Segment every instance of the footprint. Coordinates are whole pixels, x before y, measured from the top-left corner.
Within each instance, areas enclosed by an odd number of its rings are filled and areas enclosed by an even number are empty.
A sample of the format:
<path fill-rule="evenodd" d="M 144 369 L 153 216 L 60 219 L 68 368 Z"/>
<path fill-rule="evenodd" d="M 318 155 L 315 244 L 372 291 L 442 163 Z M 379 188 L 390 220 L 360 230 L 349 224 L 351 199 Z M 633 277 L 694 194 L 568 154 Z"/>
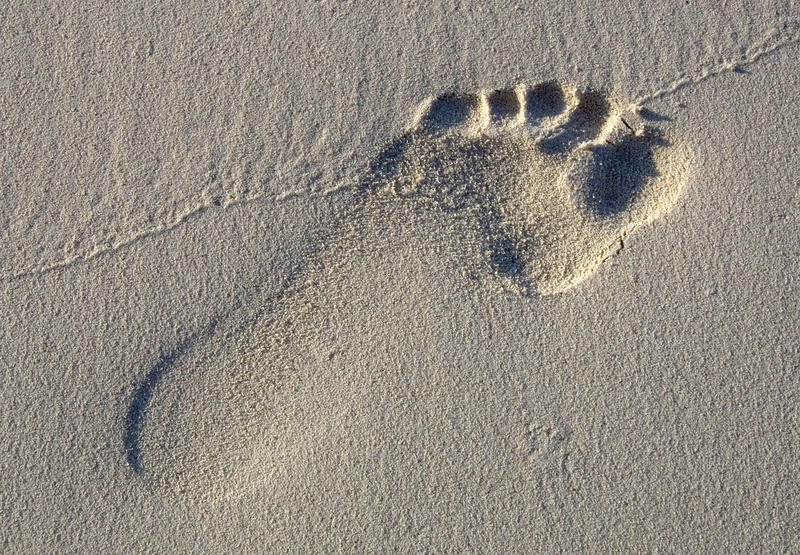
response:
<path fill-rule="evenodd" d="M 376 222 L 387 238 L 393 236 L 393 226 L 418 227 L 420 221 L 402 216 L 420 208 L 442 215 L 426 221 L 423 233 L 435 240 L 453 218 L 466 223 L 465 247 L 483 254 L 463 260 L 468 272 L 524 294 L 548 295 L 563 292 L 585 280 L 600 263 L 616 251 L 627 233 L 665 213 L 674 203 L 686 181 L 690 157 L 688 149 L 673 144 L 645 123 L 635 112 L 598 91 L 576 91 L 552 82 L 531 87 L 521 86 L 469 94 L 449 94 L 426 100 L 415 113 L 408 130 L 384 149 L 370 164 L 358 188 L 351 192 L 350 207 L 307 259 L 305 267 L 280 295 L 209 330 L 154 366 L 134 395 L 126 421 L 125 444 L 129 466 L 145 480 L 165 493 L 211 502 L 264 483 L 280 461 L 274 445 L 287 443 L 284 423 L 297 393 L 297 376 L 306 368 L 317 369 L 326 363 L 307 345 L 320 339 L 339 301 L 347 303 L 346 268 L 363 255 L 347 241 L 358 236 L 361 245 L 378 245 L 364 238 L 364 221 Z M 443 256 L 459 256 L 450 249 Z"/>
<path fill-rule="evenodd" d="M 508 278 L 523 291 L 535 291 L 544 295 L 562 292 L 580 283 L 604 260 L 616 250 L 627 232 L 660 216 L 672 206 L 685 182 L 690 157 L 687 149 L 673 146 L 658 131 L 644 126 L 643 118 L 599 91 L 572 91 L 552 82 L 529 88 L 520 86 L 471 95 L 445 96 L 424 103 L 403 140 L 402 154 L 394 159 L 391 176 L 384 175 L 386 183 L 398 197 L 433 200 L 446 210 L 470 210 L 478 213 L 488 257 L 499 276 Z"/>

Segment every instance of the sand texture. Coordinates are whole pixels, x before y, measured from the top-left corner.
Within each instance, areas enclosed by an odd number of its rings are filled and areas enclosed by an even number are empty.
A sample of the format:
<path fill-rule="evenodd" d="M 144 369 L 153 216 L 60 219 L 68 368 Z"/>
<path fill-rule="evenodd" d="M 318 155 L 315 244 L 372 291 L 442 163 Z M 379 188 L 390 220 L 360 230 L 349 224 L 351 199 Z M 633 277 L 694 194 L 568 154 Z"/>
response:
<path fill-rule="evenodd" d="M 574 2 L 551 5 L 437 1 L 417 6 L 381 6 L 324 0 L 275 6 L 251 4 L 40 4 L 4 8 L 0 26 L 3 98 L 0 275 L 5 322 L 0 340 L 3 395 L 0 509 L 4 522 L 0 543 L 7 552 L 800 552 L 798 467 L 800 368 L 800 111 L 794 98 L 800 87 L 800 7 L 790 2 L 620 5 Z"/>

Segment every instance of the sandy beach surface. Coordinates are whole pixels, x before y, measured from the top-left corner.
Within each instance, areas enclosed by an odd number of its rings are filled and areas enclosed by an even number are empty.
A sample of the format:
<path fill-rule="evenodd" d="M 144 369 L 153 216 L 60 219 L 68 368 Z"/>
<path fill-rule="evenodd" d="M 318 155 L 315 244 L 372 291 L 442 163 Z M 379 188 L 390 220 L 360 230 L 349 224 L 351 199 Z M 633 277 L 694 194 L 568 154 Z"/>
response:
<path fill-rule="evenodd" d="M 4 552 L 526 552 L 800 552 L 798 469 L 800 368 L 800 22 L 797 2 L 502 3 L 438 0 L 422 4 L 322 0 L 285 3 L 13 3 L 1 9 L 0 242 L 1 376 L 0 543 Z"/>

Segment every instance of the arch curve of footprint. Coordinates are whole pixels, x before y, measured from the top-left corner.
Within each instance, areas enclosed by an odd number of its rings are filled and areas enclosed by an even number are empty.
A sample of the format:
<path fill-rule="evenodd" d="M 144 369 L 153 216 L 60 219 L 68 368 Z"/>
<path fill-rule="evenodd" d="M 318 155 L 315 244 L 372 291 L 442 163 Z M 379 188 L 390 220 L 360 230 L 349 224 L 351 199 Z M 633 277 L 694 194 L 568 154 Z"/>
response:
<path fill-rule="evenodd" d="M 563 292 L 585 280 L 601 262 L 613 254 L 626 234 L 670 210 L 686 182 L 691 156 L 687 148 L 671 143 L 636 110 L 599 91 L 574 89 L 553 82 L 463 94 L 447 94 L 425 100 L 414 113 L 409 128 L 370 163 L 359 186 L 350 193 L 352 209 L 335 224 L 336 229 L 352 229 L 365 216 L 391 227 L 392 219 L 375 213 L 416 205 L 468 221 L 485 260 L 479 271 L 520 293 L 546 295 Z M 348 233 L 331 232 L 309 257 L 303 270 L 277 298 L 192 340 L 154 366 L 133 395 L 126 422 L 125 447 L 131 468 L 149 483 L 168 493 L 208 500 L 239 493 L 266 479 L 262 460 L 280 417 L 274 401 L 302 364 L 310 364 L 303 350 L 303 339 L 320 320 L 308 316 L 322 282 L 333 288 L 325 252 L 337 249 L 336 242 Z M 435 236 L 436 228 L 424 231 Z"/>

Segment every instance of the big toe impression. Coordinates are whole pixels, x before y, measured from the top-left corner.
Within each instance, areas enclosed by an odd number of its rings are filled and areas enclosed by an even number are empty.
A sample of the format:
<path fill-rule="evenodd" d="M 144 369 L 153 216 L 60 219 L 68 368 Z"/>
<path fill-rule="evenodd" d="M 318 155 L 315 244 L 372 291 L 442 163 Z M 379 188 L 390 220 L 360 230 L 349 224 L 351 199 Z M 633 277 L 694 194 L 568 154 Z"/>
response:
<path fill-rule="evenodd" d="M 685 183 L 690 154 L 686 148 L 671 143 L 660 133 L 650 128 L 637 133 L 628 133 L 612 142 L 605 142 L 594 145 L 579 156 L 568 178 L 571 191 L 576 204 L 582 207 L 592 220 L 607 226 L 624 228 L 623 232 L 654 219 L 664 213 L 673 205 Z"/>

